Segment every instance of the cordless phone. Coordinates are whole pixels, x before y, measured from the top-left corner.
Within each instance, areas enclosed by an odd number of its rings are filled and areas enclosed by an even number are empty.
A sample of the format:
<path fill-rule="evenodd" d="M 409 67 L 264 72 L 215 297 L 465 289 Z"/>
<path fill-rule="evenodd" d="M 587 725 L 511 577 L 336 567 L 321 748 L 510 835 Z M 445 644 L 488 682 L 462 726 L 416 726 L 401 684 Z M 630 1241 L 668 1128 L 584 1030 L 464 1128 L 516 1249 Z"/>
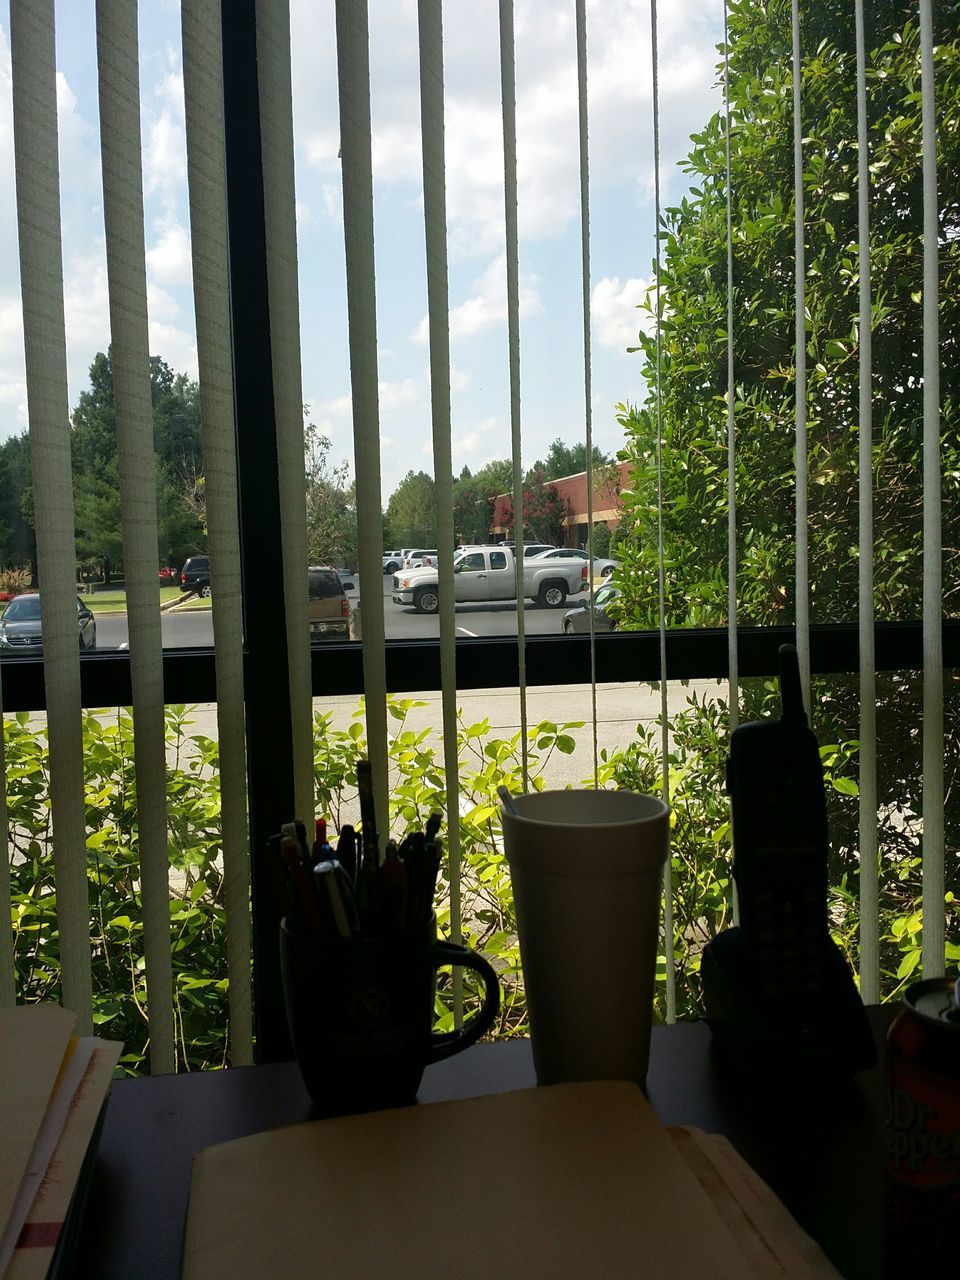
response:
<path fill-rule="evenodd" d="M 823 770 L 816 738 L 806 720 L 795 648 L 784 645 L 779 652 L 781 719 L 756 721 L 739 726 L 732 735 L 727 770 L 727 790 L 731 798 L 734 857 L 733 871 L 738 893 L 741 943 L 761 999 L 784 999 L 807 1005 L 821 996 L 826 978 L 825 958 L 829 941 L 827 896 L 829 843 Z"/>
<path fill-rule="evenodd" d="M 705 947 L 700 964 L 707 1019 L 716 1037 L 747 1067 L 809 1073 L 853 1072 L 874 1065 L 877 1051 L 850 967 L 829 933 L 828 894 L 829 839 L 824 778 L 817 740 L 804 711 L 796 650 L 788 645 L 779 650 L 781 718 L 746 723 L 732 732 L 726 785 L 730 796 L 734 852 L 733 871 L 739 902 L 739 926 L 721 932 Z"/>

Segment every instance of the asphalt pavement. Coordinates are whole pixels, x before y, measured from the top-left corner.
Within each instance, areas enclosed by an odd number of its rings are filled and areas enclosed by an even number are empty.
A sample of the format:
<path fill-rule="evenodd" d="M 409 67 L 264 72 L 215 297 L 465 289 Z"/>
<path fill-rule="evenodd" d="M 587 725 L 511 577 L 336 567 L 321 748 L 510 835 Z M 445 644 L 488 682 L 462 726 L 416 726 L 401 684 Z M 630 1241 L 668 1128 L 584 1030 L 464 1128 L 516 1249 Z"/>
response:
<path fill-rule="evenodd" d="M 456 606 L 457 634 L 464 637 L 517 634 L 518 620 L 516 602 L 498 602 L 485 604 L 461 604 Z M 187 608 L 165 611 L 161 616 L 163 643 L 168 648 L 208 647 L 213 644 L 213 627 L 211 610 Z M 389 639 L 415 638 L 435 638 L 439 636 L 439 616 L 419 614 L 413 608 L 394 604 L 391 598 L 393 577 L 385 574 L 380 586 L 383 592 L 386 634 Z M 560 634 L 564 613 L 585 595 L 570 598 L 566 606 L 556 609 L 542 609 L 530 600 L 525 602 L 524 615 L 527 634 Z M 125 614 L 97 613 L 97 649 L 124 648 L 128 641 L 127 619 Z M 360 589 L 346 593 L 354 604 L 361 601 Z M 211 607 L 217 607 L 214 596 Z"/>
<path fill-rule="evenodd" d="M 581 784 L 592 777 L 595 721 L 597 752 L 619 750 L 636 740 L 638 725 L 653 726 L 661 710 L 659 689 L 637 683 L 599 685 L 594 700 L 589 684 L 530 688 L 526 696 L 526 719 L 529 727 L 545 721 L 560 725 L 582 721 L 581 727 L 569 730 L 577 745 L 571 755 L 553 751 L 543 773 L 547 785 L 553 787 Z M 516 688 L 458 690 L 455 702 L 466 725 L 488 721 L 490 734 L 508 739 L 519 730 L 521 722 L 520 694 Z M 457 606 L 457 629 L 460 636 L 517 635 L 517 611 L 514 603 Z M 213 644 L 212 619 L 209 610 L 166 611 L 161 618 L 165 647 L 201 647 Z M 388 638 L 438 636 L 439 620 L 391 602 L 392 578 L 385 576 L 382 586 Z M 409 711 L 406 727 L 418 731 L 429 729 L 439 751 L 442 738 L 442 700 L 437 690 L 403 695 L 416 705 Z M 725 697 L 725 686 L 713 681 L 671 684 L 667 694 L 670 715 L 680 710 L 691 695 L 710 698 Z M 524 610 L 528 634 L 560 634 L 565 609 L 542 609 L 528 601 Z M 116 648 L 127 642 L 126 615 L 99 614 L 97 619 L 98 649 Z M 349 727 L 360 704 L 356 695 L 316 699 L 315 709 L 330 712 L 336 728 Z M 195 731 L 217 737 L 215 705 L 198 706 L 193 713 Z M 350 592 L 355 601 L 360 593 Z M 391 721 L 391 733 L 398 727 Z"/>

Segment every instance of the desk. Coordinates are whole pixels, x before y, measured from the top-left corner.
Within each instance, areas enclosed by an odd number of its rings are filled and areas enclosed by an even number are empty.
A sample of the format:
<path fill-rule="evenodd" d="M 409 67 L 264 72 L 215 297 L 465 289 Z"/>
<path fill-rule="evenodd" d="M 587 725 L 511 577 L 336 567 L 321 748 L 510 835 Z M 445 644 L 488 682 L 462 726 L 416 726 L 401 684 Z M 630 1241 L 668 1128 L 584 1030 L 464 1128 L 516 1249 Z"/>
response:
<path fill-rule="evenodd" d="M 852 1083 L 819 1095 L 790 1083 L 746 1081 L 716 1054 L 707 1025 L 695 1022 L 654 1028 L 648 1086 L 650 1100 L 664 1123 L 689 1124 L 726 1135 L 823 1247 L 848 1280 L 880 1276 L 882 1088 L 880 1070 L 860 1074 Z M 275 1127 L 311 1119 L 310 1103 L 293 1062 L 225 1071 L 116 1081 L 112 1087 L 76 1272 L 77 1280 L 177 1280 L 192 1157 L 204 1147 Z M 468 1097 L 530 1086 L 535 1083 L 529 1041 L 481 1044 L 427 1070 L 419 1097 L 423 1102 Z M 879 1044 L 896 1008 L 871 1009 L 871 1019 Z"/>

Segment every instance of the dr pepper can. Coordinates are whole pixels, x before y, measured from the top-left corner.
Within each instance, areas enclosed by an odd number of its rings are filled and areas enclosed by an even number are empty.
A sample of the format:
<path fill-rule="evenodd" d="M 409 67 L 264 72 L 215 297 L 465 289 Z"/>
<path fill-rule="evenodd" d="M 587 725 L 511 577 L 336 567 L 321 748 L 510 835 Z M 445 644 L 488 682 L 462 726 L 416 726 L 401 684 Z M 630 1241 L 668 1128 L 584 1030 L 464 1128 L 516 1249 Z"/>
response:
<path fill-rule="evenodd" d="M 885 1262 L 888 1275 L 921 1276 L 960 1275 L 960 1019 L 960 983 L 944 978 L 917 982 L 906 991 L 901 1009 L 889 1030 L 887 1040 L 887 1104 L 885 1138 Z"/>

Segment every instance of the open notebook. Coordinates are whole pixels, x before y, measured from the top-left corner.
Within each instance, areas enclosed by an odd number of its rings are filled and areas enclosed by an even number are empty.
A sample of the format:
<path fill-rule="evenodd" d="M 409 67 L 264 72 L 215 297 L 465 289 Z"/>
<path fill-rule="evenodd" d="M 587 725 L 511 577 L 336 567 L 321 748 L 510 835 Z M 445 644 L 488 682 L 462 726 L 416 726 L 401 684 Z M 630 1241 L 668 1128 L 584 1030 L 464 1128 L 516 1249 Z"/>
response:
<path fill-rule="evenodd" d="M 825 1257 L 727 1146 L 688 1130 L 666 1131 L 637 1087 L 621 1081 L 555 1086 L 298 1125 L 206 1149 L 195 1160 L 184 1250 L 183 1280 L 241 1280 L 245 1277 L 370 1279 L 555 1280 L 720 1277 L 836 1276 Z"/>

